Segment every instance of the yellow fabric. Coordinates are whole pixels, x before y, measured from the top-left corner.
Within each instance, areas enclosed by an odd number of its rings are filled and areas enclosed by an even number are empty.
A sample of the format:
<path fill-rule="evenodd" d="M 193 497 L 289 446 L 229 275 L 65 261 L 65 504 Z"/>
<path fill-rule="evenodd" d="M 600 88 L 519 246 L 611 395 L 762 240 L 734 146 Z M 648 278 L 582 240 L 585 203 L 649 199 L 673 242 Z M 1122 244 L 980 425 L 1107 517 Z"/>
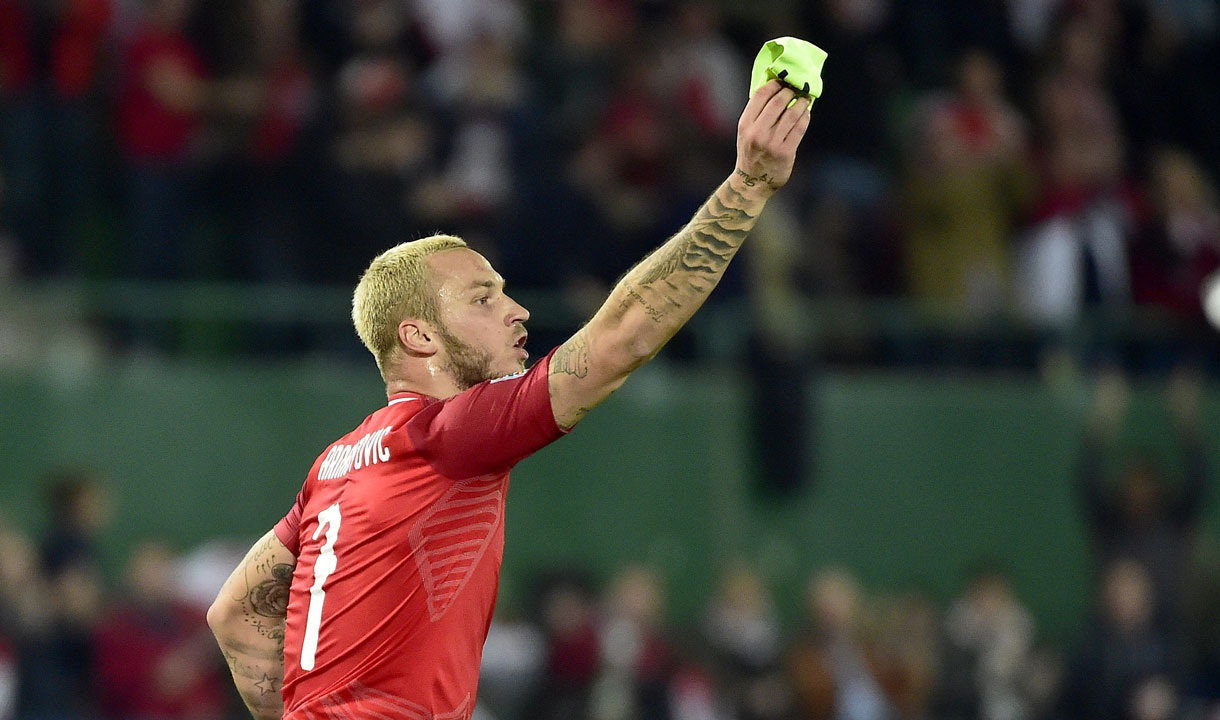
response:
<path fill-rule="evenodd" d="M 773 79 L 779 79 L 797 91 L 798 97 L 808 97 L 811 103 L 822 94 L 823 84 L 821 76 L 827 53 L 811 43 L 797 38 L 784 36 L 766 42 L 755 59 L 752 72 L 750 92 L 751 96 L 760 86 Z"/>

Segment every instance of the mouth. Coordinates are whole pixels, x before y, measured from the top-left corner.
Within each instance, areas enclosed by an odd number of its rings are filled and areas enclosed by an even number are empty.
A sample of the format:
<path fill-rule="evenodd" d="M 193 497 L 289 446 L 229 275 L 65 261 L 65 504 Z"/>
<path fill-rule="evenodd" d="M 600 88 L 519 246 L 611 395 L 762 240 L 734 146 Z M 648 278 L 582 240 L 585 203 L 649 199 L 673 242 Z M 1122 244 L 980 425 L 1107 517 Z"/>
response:
<path fill-rule="evenodd" d="M 528 333 L 523 333 L 512 346 L 522 355 L 523 358 L 528 358 L 528 352 L 524 348 L 528 338 Z"/>

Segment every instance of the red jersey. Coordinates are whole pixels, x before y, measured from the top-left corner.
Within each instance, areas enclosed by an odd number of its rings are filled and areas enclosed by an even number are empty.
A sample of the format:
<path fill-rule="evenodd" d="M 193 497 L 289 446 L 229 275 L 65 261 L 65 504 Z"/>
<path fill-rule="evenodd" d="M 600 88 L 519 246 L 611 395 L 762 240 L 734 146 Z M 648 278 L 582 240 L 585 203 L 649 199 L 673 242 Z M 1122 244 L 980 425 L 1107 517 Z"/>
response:
<path fill-rule="evenodd" d="M 474 707 L 482 648 L 494 609 L 504 542 L 504 509 L 510 469 L 519 461 L 562 435 L 550 405 L 547 375 L 549 355 L 525 373 L 482 383 L 445 401 L 409 392 L 391 396 L 389 403 L 324 451 L 313 465 L 290 513 L 274 527 L 277 536 L 297 557 L 287 615 L 284 656 L 284 717 L 291 720 L 374 718 L 390 720 L 468 720 Z"/>

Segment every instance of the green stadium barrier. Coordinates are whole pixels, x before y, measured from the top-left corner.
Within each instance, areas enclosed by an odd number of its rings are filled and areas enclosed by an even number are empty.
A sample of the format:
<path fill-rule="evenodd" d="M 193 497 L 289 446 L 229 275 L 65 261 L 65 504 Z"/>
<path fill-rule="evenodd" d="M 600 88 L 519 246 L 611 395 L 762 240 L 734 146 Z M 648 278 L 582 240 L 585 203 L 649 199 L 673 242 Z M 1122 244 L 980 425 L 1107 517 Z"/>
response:
<path fill-rule="evenodd" d="M 675 623 L 694 624 L 722 566 L 739 559 L 761 568 L 790 620 L 797 620 L 808 576 L 821 566 L 846 565 L 858 571 L 867 587 L 892 593 L 917 588 L 943 601 L 959 587 L 964 573 L 982 557 L 1002 559 L 1012 571 L 1017 587 L 1050 638 L 1071 635 L 1089 609 L 1090 564 L 1086 533 L 1077 510 L 1072 477 L 1083 401 L 1055 394 L 1034 379 L 939 379 L 899 374 L 829 373 L 814 386 L 815 435 L 809 440 L 816 470 L 804 492 L 779 502 L 755 495 L 746 443 L 743 378 L 735 371 L 679 368 L 660 360 L 642 371 L 566 438 L 520 465 L 512 476 L 502 594 L 506 608 L 520 603 L 532 572 L 557 565 L 584 565 L 602 579 L 627 562 L 651 564 L 663 574 Z M 182 550 L 217 536 L 252 541 L 287 511 L 314 456 L 384 400 L 373 366 L 299 363 L 272 365 L 132 362 L 70 377 L 36 370 L 0 372 L 0 453 L 4 516 L 36 534 L 43 520 L 38 474 L 62 464 L 98 468 L 109 480 L 117 512 L 103 549 L 114 578 L 126 550 L 142 537 L 166 537 Z M 1130 434 L 1168 451 L 1172 446 L 1164 411 L 1146 387 L 1138 393 Z M 1206 426 L 1215 447 L 1220 427 L 1210 416 Z M 1211 504 L 1210 528 L 1217 528 L 1215 503 Z"/>

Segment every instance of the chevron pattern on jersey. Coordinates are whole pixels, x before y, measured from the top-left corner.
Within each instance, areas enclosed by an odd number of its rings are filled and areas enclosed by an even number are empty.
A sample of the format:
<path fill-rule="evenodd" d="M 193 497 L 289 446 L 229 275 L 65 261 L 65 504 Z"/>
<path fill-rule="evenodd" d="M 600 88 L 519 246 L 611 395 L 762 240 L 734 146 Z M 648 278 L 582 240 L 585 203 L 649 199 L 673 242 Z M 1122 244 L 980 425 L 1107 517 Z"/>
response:
<path fill-rule="evenodd" d="M 469 694 L 456 710 L 436 715 L 423 706 L 354 681 L 344 688 L 317 699 L 316 703 L 322 707 L 314 711 L 303 708 L 289 717 L 309 720 L 469 720 L 472 710 Z"/>
<path fill-rule="evenodd" d="M 442 618 L 473 573 L 501 521 L 506 478 L 501 475 L 486 475 L 456 483 L 410 530 L 409 541 L 426 592 L 430 619 L 435 622 Z"/>

